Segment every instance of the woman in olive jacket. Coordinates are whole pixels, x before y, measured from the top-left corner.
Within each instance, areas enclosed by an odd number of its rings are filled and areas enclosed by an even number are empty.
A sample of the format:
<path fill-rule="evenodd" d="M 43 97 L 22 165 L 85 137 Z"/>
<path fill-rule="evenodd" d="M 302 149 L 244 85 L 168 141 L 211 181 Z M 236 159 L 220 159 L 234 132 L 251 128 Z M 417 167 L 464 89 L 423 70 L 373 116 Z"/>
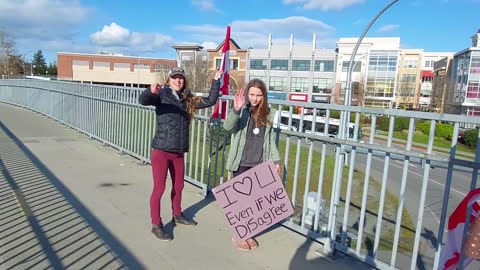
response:
<path fill-rule="evenodd" d="M 265 161 L 270 160 L 274 160 L 276 167 L 276 172 L 280 173 L 280 158 L 277 146 L 274 130 L 272 123 L 275 116 L 276 110 L 268 107 L 267 90 L 265 83 L 259 79 L 252 79 L 245 88 L 247 92 L 240 88 L 234 98 L 234 105 L 232 109 L 228 114 L 224 124 L 224 129 L 228 131 L 232 131 L 232 140 L 226 165 L 227 170 L 232 171 L 234 176 L 236 176 Z M 252 238 L 245 241 L 236 241 L 232 238 L 239 250 L 246 251 L 257 247 L 258 243 Z"/>
<path fill-rule="evenodd" d="M 151 163 L 153 178 L 153 190 L 150 197 L 150 209 L 152 228 L 152 233 L 161 240 L 166 241 L 172 240 L 172 236 L 164 230 L 160 213 L 161 207 L 161 198 L 165 190 L 167 171 L 169 171 L 172 181 L 171 199 L 172 203 L 173 217 L 172 221 L 174 225 L 179 224 L 193 226 L 197 225 L 196 221 L 187 218 L 182 214 L 181 203 L 182 192 L 184 185 L 184 153 L 188 152 L 189 146 L 189 125 L 196 109 L 206 108 L 215 105 L 219 95 L 221 70 L 215 74 L 208 97 L 194 97 L 189 89 L 184 70 L 176 66 L 170 72 L 165 85 L 154 84 L 143 91 L 139 97 L 139 103 L 146 106 L 148 105 L 155 106 L 156 120 L 156 131 L 152 141 Z"/>

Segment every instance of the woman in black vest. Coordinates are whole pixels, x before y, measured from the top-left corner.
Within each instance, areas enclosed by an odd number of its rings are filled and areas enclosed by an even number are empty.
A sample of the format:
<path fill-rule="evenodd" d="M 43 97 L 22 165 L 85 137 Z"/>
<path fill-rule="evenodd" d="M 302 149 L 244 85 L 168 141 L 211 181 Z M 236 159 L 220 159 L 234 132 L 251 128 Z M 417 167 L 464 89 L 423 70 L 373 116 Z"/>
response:
<path fill-rule="evenodd" d="M 152 227 L 152 233 L 161 240 L 166 241 L 172 240 L 172 236 L 164 230 L 160 214 L 161 205 L 161 198 L 164 192 L 168 170 L 172 179 L 172 186 L 171 195 L 173 215 L 172 221 L 174 225 L 179 224 L 191 226 L 197 225 L 196 221 L 188 219 L 182 214 L 181 205 L 181 197 L 184 184 L 184 153 L 188 152 L 189 146 L 189 125 L 196 109 L 206 108 L 215 105 L 219 95 L 221 71 L 216 73 L 212 82 L 209 97 L 195 97 L 189 90 L 184 70 L 176 66 L 170 71 L 169 76 L 165 85 L 154 84 L 142 92 L 139 98 L 139 104 L 155 106 L 157 126 L 155 135 L 152 141 L 151 163 L 153 176 L 153 190 L 150 199 L 150 208 Z"/>

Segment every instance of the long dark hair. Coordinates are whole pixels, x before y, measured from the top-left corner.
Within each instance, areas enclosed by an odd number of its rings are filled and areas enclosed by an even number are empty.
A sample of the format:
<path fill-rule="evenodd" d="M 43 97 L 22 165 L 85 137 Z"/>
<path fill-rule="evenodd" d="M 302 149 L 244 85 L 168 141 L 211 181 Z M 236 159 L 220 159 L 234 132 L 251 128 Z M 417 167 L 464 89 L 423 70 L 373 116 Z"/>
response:
<path fill-rule="evenodd" d="M 245 93 L 248 103 L 246 104 L 250 106 L 251 115 L 254 119 L 257 125 L 266 126 L 270 121 L 268 117 L 270 110 L 268 106 L 268 101 L 267 88 L 265 83 L 261 79 L 255 78 L 248 82 L 245 88 L 246 89 Z M 252 107 L 249 101 L 248 94 L 249 96 L 249 91 L 251 87 L 255 87 L 260 89 L 262 93 L 263 98 L 261 102 L 256 107 Z"/>

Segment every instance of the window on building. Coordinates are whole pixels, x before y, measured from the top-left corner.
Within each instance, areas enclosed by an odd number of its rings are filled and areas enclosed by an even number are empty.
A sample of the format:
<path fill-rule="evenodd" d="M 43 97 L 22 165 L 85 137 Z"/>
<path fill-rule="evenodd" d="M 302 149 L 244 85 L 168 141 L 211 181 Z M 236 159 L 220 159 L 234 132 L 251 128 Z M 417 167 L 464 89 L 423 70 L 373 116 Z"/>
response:
<path fill-rule="evenodd" d="M 353 64 L 353 72 L 361 72 L 361 61 L 354 61 Z M 348 72 L 349 62 L 350 61 L 343 61 L 342 64 L 342 72 Z"/>
<path fill-rule="evenodd" d="M 333 79 L 331 78 L 314 78 L 313 81 L 312 93 L 324 93 L 328 94 L 332 92 L 332 90 L 334 87 Z"/>
<path fill-rule="evenodd" d="M 470 72 L 472 74 L 480 74 L 480 57 L 476 56 L 478 57 L 473 56 L 472 59 L 471 63 Z"/>
<path fill-rule="evenodd" d="M 379 56 L 371 56 L 369 59 L 369 71 L 382 71 L 380 72 L 387 71 L 396 71 L 397 60 L 397 56 L 385 56 L 381 55 Z"/>
<path fill-rule="evenodd" d="M 418 66 L 418 60 L 412 59 L 408 59 L 403 62 L 403 68 L 417 68 Z"/>
<path fill-rule="evenodd" d="M 249 80 L 255 79 L 256 78 L 261 80 L 266 83 L 266 76 L 261 76 L 252 74 L 249 76 Z"/>
<path fill-rule="evenodd" d="M 271 59 L 271 70 L 288 70 L 288 60 Z"/>
<path fill-rule="evenodd" d="M 335 71 L 334 67 L 335 69 L 334 61 L 332 60 L 315 60 L 314 65 L 314 71 L 327 72 L 333 72 Z"/>
<path fill-rule="evenodd" d="M 250 69 L 253 70 L 267 70 L 267 60 L 265 59 L 251 59 L 250 62 Z"/>
<path fill-rule="evenodd" d="M 231 59 L 230 62 L 230 69 L 237 70 L 238 70 L 238 59 Z"/>
<path fill-rule="evenodd" d="M 394 79 L 392 78 L 384 77 L 386 78 L 378 77 L 376 78 L 368 78 L 367 82 L 366 91 L 366 96 L 377 97 L 393 97 L 394 83 Z"/>
<path fill-rule="evenodd" d="M 480 116 L 480 109 L 473 107 L 468 107 L 467 110 L 467 115 L 470 116 L 478 116 L 476 117 Z"/>
<path fill-rule="evenodd" d="M 149 70 L 150 68 L 150 64 L 135 64 L 134 66 L 134 70 Z"/>
<path fill-rule="evenodd" d="M 155 64 L 154 68 L 154 72 L 163 72 L 171 70 L 169 69 L 171 68 L 165 65 Z"/>
<path fill-rule="evenodd" d="M 272 91 L 288 91 L 287 82 L 287 77 L 273 76 L 270 77 L 269 86 L 269 90 Z"/>
<path fill-rule="evenodd" d="M 404 83 L 415 83 L 416 81 L 416 74 L 403 74 L 402 77 L 401 82 Z"/>
<path fill-rule="evenodd" d="M 468 85 L 466 97 L 469 98 L 480 98 L 480 82 L 478 81 L 474 81 L 470 80 Z"/>
<path fill-rule="evenodd" d="M 293 77 L 291 78 L 290 87 L 290 91 L 297 92 L 308 92 L 309 88 L 308 82 L 308 78 L 302 77 Z"/>
<path fill-rule="evenodd" d="M 221 65 L 222 59 L 215 59 L 215 68 L 216 70 L 220 69 Z"/>
<path fill-rule="evenodd" d="M 230 59 L 230 69 L 235 70 L 239 69 L 238 68 L 238 59 Z M 223 59 L 215 59 L 215 69 L 217 69 L 217 70 L 221 68 L 222 60 Z"/>
<path fill-rule="evenodd" d="M 435 63 L 435 61 L 433 60 L 426 60 L 425 63 L 425 68 L 433 68 Z"/>
<path fill-rule="evenodd" d="M 297 71 L 310 71 L 311 61 L 309 60 L 292 60 L 292 70 Z"/>

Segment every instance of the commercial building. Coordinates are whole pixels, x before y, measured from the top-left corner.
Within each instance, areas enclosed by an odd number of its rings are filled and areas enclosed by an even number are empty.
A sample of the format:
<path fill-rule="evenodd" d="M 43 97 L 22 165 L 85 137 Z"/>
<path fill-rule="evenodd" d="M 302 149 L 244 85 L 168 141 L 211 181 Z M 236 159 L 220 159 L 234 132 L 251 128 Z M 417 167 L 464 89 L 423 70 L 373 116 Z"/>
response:
<path fill-rule="evenodd" d="M 451 79 L 452 81 L 452 93 L 450 103 L 451 101 L 451 108 L 449 108 L 448 112 L 470 116 L 480 116 L 480 29 L 471 37 L 472 41 L 472 46 L 468 48 L 456 53 L 453 58 Z"/>
<path fill-rule="evenodd" d="M 262 49 L 248 49 L 248 58 L 247 79 L 258 78 L 265 81 L 270 92 L 271 98 L 324 103 L 331 103 L 332 91 L 335 87 L 336 53 L 334 49 L 320 49 L 316 48 L 316 36 L 313 35 L 312 45 L 306 44 L 298 45 L 294 44 L 294 38 L 291 34 L 290 45 L 274 44 L 270 35 L 268 48 Z"/>
<path fill-rule="evenodd" d="M 166 59 L 135 56 L 130 56 L 107 54 L 83 54 L 79 53 L 57 52 L 57 59 L 58 79 L 63 80 L 101 84 L 117 85 L 135 87 L 145 87 L 151 83 L 163 81 L 162 75 L 169 71 L 168 70 L 177 65 L 175 59 Z"/>
<path fill-rule="evenodd" d="M 391 38 L 367 38 L 363 39 L 355 57 L 352 74 L 352 105 L 386 108 L 392 108 L 395 102 L 395 93 L 397 81 L 398 67 L 398 61 L 400 53 L 400 38 L 393 37 Z M 357 38 L 340 38 L 337 43 L 338 53 L 338 60 L 336 78 L 336 95 L 342 104 L 346 85 L 347 74 L 349 62 L 352 56 L 355 45 L 358 40 Z"/>

